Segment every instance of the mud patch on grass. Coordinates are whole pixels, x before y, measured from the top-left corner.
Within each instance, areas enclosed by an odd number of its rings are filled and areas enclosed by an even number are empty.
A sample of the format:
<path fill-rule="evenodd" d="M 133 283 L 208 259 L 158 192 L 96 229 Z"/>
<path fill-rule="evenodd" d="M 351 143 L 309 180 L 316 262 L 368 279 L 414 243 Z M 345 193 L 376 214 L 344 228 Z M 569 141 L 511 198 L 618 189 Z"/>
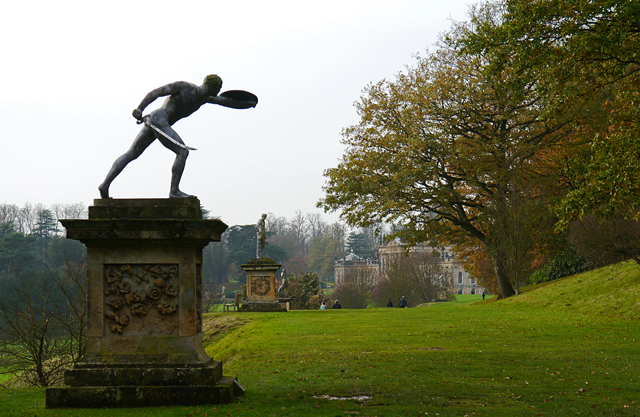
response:
<path fill-rule="evenodd" d="M 364 395 L 345 397 L 334 396 L 326 395 L 321 395 L 319 396 L 313 396 L 313 398 L 318 399 L 336 400 L 341 401 L 356 401 L 360 402 L 370 400 L 373 398 L 372 396 Z"/>

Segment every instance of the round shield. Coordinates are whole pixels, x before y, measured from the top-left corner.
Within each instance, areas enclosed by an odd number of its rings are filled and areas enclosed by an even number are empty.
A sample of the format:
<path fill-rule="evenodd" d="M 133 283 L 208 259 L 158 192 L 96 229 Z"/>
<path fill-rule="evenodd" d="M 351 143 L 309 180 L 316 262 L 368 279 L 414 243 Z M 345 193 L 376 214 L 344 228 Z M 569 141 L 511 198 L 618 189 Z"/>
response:
<path fill-rule="evenodd" d="M 243 101 L 258 102 L 257 96 L 247 91 L 241 90 L 230 90 L 219 94 L 219 96 L 230 98 L 236 100 Z"/>

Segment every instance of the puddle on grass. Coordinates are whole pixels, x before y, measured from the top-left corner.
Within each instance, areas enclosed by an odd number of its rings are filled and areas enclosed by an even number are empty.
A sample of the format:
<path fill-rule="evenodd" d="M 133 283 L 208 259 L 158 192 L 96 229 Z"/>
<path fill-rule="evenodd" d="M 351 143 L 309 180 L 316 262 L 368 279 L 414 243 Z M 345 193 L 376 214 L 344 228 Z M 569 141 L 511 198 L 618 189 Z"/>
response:
<path fill-rule="evenodd" d="M 345 401 L 364 401 L 369 400 L 373 398 L 372 396 L 360 395 L 362 396 L 343 397 L 339 397 L 327 395 L 322 395 L 320 396 L 313 396 L 313 398 L 320 399 L 334 400 Z"/>

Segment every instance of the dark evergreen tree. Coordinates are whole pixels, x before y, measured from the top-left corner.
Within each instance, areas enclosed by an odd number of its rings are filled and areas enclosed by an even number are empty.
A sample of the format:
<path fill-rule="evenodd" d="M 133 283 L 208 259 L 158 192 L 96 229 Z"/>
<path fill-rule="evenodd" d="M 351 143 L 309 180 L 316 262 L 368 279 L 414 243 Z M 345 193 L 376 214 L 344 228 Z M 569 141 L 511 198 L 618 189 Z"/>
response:
<path fill-rule="evenodd" d="M 205 247 L 203 251 L 203 285 L 207 286 L 218 285 L 224 282 L 228 281 L 229 273 L 229 265 L 226 257 L 227 253 L 226 244 L 224 239 L 220 242 L 212 242 Z"/>
<path fill-rule="evenodd" d="M 76 264 L 81 264 L 86 256 L 87 251 L 85 245 L 80 242 L 79 241 L 58 236 L 55 236 L 49 239 L 49 243 L 46 252 L 46 265 L 50 268 L 58 268 L 64 266 L 69 262 Z"/>
<path fill-rule="evenodd" d="M 5 276 L 10 269 L 16 270 L 20 269 L 24 271 L 35 266 L 36 262 L 34 247 L 36 240 L 35 236 L 26 236 L 23 234 L 15 231 L 9 223 L 5 223 L 0 228 L 0 277 Z"/>
<path fill-rule="evenodd" d="M 237 278 L 241 278 L 243 274 L 239 266 L 256 257 L 256 231 L 254 225 L 236 225 L 227 229 L 223 235 L 226 245 L 227 251 L 225 257 L 227 263 L 231 269 L 231 275 Z M 279 263 L 282 263 L 288 259 L 287 253 L 281 247 L 267 242 L 263 252 L 263 256 L 274 260 Z M 267 231 L 266 237 L 268 240 L 272 233 Z"/>
<path fill-rule="evenodd" d="M 309 272 L 300 272 L 300 274 L 291 274 L 287 279 L 287 292 L 293 297 L 292 304 L 294 309 L 318 309 L 322 302 L 328 302 L 329 298 L 325 296 L 321 287 L 319 278 L 315 273 Z"/>
<path fill-rule="evenodd" d="M 350 251 L 363 258 L 371 257 L 372 246 L 368 241 L 368 237 L 363 233 L 351 232 L 347 239 L 347 245 Z"/>
<path fill-rule="evenodd" d="M 53 214 L 50 210 L 44 209 L 37 212 L 37 222 L 31 233 L 35 238 L 35 246 L 39 256 L 46 257 L 46 252 L 51 238 L 55 236 L 58 230 L 57 227 L 57 222 Z"/>

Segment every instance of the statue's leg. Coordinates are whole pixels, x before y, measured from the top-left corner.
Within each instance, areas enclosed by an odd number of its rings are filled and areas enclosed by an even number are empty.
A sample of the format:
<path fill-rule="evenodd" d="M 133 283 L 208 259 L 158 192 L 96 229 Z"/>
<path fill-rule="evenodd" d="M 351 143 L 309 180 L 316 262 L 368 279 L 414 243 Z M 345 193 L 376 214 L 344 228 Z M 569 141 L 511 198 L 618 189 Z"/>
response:
<path fill-rule="evenodd" d="M 194 197 L 179 190 L 179 185 L 186 163 L 189 151 L 177 145 L 161 135 L 158 136 L 159 141 L 167 148 L 174 152 L 176 155 L 172 168 L 172 172 L 170 192 L 170 198 L 179 198 Z M 152 120 L 152 123 L 173 139 L 182 144 L 184 143 L 178 134 L 172 128 L 169 124 L 164 122 L 161 120 Z"/>
<path fill-rule="evenodd" d="M 128 164 L 130 162 L 138 158 L 151 143 L 155 140 L 156 134 L 153 130 L 145 126 L 141 130 L 128 151 L 116 159 L 102 184 L 98 187 L 102 198 L 109 198 L 109 188 L 112 182 Z"/>
<path fill-rule="evenodd" d="M 174 163 L 172 167 L 172 173 L 170 195 L 171 198 L 177 198 L 194 197 L 179 190 L 179 185 L 186 164 L 186 160 L 188 156 L 189 152 L 187 149 L 180 148 L 178 152 L 176 152 L 176 157 Z"/>

